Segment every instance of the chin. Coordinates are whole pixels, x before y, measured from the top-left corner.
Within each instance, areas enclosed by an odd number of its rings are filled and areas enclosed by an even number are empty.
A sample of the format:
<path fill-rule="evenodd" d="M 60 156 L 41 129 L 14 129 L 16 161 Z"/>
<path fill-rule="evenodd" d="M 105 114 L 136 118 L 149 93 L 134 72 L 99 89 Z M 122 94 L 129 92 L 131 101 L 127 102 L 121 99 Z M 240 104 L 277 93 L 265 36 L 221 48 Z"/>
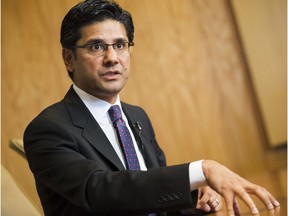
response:
<path fill-rule="evenodd" d="M 118 94 L 124 87 L 126 82 L 124 83 L 114 84 L 109 87 L 108 87 L 107 91 L 108 89 L 112 92 L 110 93 L 117 93 Z"/>

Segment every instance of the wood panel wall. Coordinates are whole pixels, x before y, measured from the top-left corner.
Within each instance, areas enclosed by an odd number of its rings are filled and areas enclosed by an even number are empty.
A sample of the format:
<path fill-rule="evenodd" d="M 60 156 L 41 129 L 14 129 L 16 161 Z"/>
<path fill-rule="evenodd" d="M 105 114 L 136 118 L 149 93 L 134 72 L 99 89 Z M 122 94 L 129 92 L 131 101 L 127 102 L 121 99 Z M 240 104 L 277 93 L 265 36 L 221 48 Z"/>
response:
<path fill-rule="evenodd" d="M 287 0 L 276 0 L 272 1 L 268 0 L 233 0 L 233 5 L 245 51 L 249 64 L 250 70 L 261 111 L 270 146 L 275 147 L 287 143 Z"/>
<path fill-rule="evenodd" d="M 234 22 L 230 5 L 228 0 L 183 0 L 179 1 L 167 0 L 145 0 L 137 1 L 119 0 L 119 3 L 133 14 L 135 25 L 135 45 L 132 56 L 131 75 L 127 86 L 120 96 L 124 101 L 142 106 L 150 116 L 156 132 L 159 143 L 165 151 L 169 164 L 177 164 L 205 158 L 215 159 L 244 176 L 263 170 L 267 164 L 266 160 L 262 126 L 258 120 L 251 84 Z M 23 132 L 28 123 L 45 107 L 61 99 L 71 84 L 61 58 L 61 47 L 59 41 L 59 32 L 61 21 L 68 10 L 78 1 L 74 0 L 25 0 L 2 0 L 2 163 L 11 173 L 25 192 L 39 209 L 41 209 L 34 185 L 34 181 L 25 159 L 9 146 L 9 138 L 22 138 Z"/>

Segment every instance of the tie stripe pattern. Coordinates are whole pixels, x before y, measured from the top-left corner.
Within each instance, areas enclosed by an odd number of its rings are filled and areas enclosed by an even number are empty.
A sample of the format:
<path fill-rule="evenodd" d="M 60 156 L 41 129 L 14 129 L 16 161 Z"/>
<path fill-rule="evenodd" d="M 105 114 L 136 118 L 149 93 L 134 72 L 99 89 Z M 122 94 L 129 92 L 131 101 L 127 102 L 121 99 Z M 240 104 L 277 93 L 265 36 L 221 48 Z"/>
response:
<path fill-rule="evenodd" d="M 119 106 L 118 105 L 114 105 L 113 107 L 112 105 L 108 111 L 109 115 L 115 129 L 116 129 L 119 141 L 121 145 L 125 155 L 127 165 L 129 170 L 140 170 L 140 167 L 136 152 L 134 146 L 131 135 L 123 119 L 122 118 L 121 110 Z"/>

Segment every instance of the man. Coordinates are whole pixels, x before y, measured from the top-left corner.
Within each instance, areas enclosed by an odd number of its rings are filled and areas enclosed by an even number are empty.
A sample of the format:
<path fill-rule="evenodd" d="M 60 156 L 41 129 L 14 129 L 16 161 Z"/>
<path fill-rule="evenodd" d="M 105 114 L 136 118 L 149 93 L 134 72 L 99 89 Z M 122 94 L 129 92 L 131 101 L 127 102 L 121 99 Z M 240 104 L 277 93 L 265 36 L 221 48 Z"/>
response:
<path fill-rule="evenodd" d="M 69 75 L 74 83 L 67 93 L 63 100 L 49 107 L 39 114 L 28 126 L 24 135 L 24 142 L 25 150 L 30 167 L 34 175 L 37 189 L 45 214 L 53 216 L 58 215 L 151 215 L 186 215 L 199 210 L 207 212 L 220 210 L 222 205 L 219 193 L 224 197 L 229 215 L 237 214 L 236 196 L 240 197 L 249 207 L 252 213 L 257 214 L 258 210 L 247 192 L 256 194 L 268 208 L 272 209 L 279 204 L 271 194 L 264 189 L 245 180 L 223 166 L 214 161 L 206 160 L 173 166 L 166 166 L 165 157 L 155 138 L 153 128 L 147 115 L 140 107 L 133 106 L 120 101 L 119 93 L 125 85 L 129 75 L 130 67 L 130 49 L 133 45 L 134 29 L 133 23 L 130 13 L 124 10 L 117 3 L 106 0 L 88 0 L 80 3 L 71 9 L 64 18 L 61 29 L 61 42 L 63 49 L 62 55 Z"/>

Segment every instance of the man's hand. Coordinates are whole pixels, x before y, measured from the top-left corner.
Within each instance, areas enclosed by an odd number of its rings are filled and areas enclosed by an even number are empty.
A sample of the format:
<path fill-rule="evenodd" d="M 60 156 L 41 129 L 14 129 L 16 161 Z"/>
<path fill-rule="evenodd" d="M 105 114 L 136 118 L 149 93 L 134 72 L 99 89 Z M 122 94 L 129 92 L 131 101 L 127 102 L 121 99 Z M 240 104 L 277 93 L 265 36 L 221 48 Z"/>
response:
<path fill-rule="evenodd" d="M 198 191 L 198 200 L 196 208 L 203 211 L 208 212 L 216 212 L 221 210 L 222 208 L 222 204 L 221 197 L 218 193 L 213 190 L 208 186 L 204 186 L 206 187 L 199 188 Z"/>
<path fill-rule="evenodd" d="M 210 186 L 204 186 L 206 187 L 199 188 L 198 191 L 198 199 L 197 203 L 196 208 L 192 208 L 181 210 L 181 213 L 184 215 L 202 215 L 207 213 L 205 212 L 216 212 L 221 210 L 222 208 L 222 206 L 221 195 L 216 192 L 209 187 Z"/>
<path fill-rule="evenodd" d="M 204 160 L 202 163 L 202 168 L 208 184 L 211 188 L 223 196 L 226 204 L 227 211 L 229 216 L 234 216 L 235 214 L 239 214 L 238 209 L 238 205 L 236 202 L 236 197 L 238 197 L 244 201 L 251 211 L 252 214 L 258 214 L 259 212 L 257 208 L 249 194 L 255 194 L 265 205 L 268 210 L 270 210 L 280 205 L 278 201 L 264 188 L 250 182 L 244 179 L 230 170 L 224 166 L 214 161 L 210 160 Z"/>

